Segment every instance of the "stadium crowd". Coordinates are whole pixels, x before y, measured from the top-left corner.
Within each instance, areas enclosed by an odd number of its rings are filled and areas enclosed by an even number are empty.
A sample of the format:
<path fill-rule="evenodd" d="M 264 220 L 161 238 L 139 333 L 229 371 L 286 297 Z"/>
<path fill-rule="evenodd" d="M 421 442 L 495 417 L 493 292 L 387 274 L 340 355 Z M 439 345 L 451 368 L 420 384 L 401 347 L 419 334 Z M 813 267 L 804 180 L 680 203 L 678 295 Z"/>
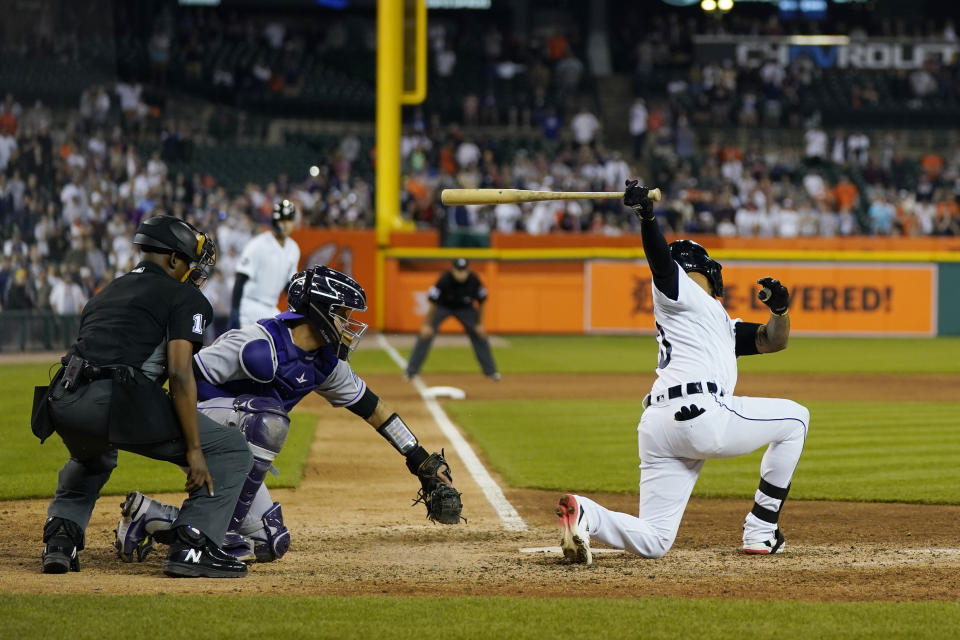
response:
<path fill-rule="evenodd" d="M 768 19 L 695 20 L 694 26 L 671 14 L 655 16 L 651 36 L 636 43 L 631 26 L 639 17 L 629 10 L 609 32 L 615 66 L 628 64 L 641 94 L 629 109 L 629 139 L 616 139 L 601 116 L 581 27 L 573 20 L 521 39 L 493 19 L 469 30 L 458 19 L 436 19 L 430 30 L 432 96 L 452 96 L 454 108 L 431 102 L 404 112 L 402 227 L 440 230 L 443 242 L 456 233 L 482 239 L 491 232 L 544 234 L 557 232 L 634 233 L 636 220 L 614 200 L 576 201 L 490 207 L 442 207 L 438 195 L 446 187 L 489 187 L 589 191 L 621 190 L 625 178 L 636 175 L 665 192 L 656 212 L 667 231 L 741 236 L 960 235 L 960 153 L 915 152 L 892 133 L 822 126 L 820 114 L 799 99 L 823 72 L 802 58 L 784 67 L 772 61 L 755 68 L 740 68 L 728 61 L 695 61 L 690 33 L 775 35 L 796 26 Z M 28 95 L 4 95 L 0 108 L 0 309 L 43 310 L 70 317 L 103 285 L 134 264 L 130 235 L 141 219 L 162 209 L 215 233 L 220 252 L 217 277 L 205 289 L 218 315 L 227 315 L 235 262 L 245 242 L 266 222 L 273 203 L 286 196 L 298 203 L 302 225 L 367 228 L 373 226 L 373 139 L 347 135 L 315 157 L 315 167 L 292 179 L 283 173 L 228 191 L 226 177 L 180 170 L 196 145 L 225 139 L 220 116 L 190 131 L 163 124 L 163 112 L 145 98 L 179 77 L 209 83 L 220 91 L 297 97 L 303 87 L 306 60 L 372 55 L 371 21 L 356 16 L 311 26 L 281 18 L 269 21 L 196 8 L 158 17 L 144 43 L 150 71 L 137 80 L 89 85 L 73 111 L 59 112 Z M 897 96 L 920 102 L 960 98 L 960 73 L 956 65 L 932 65 L 896 76 Z M 952 22 L 866 21 L 850 26 L 851 37 L 900 34 L 956 41 Z M 733 133 L 760 126 L 803 131 L 795 145 L 736 144 L 737 135 L 710 137 L 720 126 Z M 854 111 L 878 102 L 872 83 L 850 85 L 847 108 Z M 83 39 L 62 38 L 58 55 L 83 59 Z M 245 44 L 245 55 L 228 59 L 211 54 L 226 41 Z M 671 80 L 659 87 L 652 79 L 669 70 Z M 30 39 L 18 50 L 8 52 L 30 56 Z"/>

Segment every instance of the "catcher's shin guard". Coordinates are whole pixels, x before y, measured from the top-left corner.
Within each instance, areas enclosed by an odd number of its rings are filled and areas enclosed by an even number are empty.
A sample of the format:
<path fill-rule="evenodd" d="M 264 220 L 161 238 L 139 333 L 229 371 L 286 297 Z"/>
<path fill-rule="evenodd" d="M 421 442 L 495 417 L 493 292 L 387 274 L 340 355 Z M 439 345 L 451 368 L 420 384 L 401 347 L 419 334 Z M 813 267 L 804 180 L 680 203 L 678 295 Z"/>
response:
<path fill-rule="evenodd" d="M 238 398 L 234 408 L 242 413 L 237 425 L 245 435 L 254 458 L 253 465 L 244 483 L 228 530 L 238 532 L 267 473 L 271 469 L 273 461 L 283 446 L 289 430 L 289 421 L 279 402 L 264 398 L 244 399 Z"/>
<path fill-rule="evenodd" d="M 263 527 L 257 531 L 247 534 L 254 543 L 254 551 L 257 562 L 270 562 L 283 556 L 290 547 L 290 533 L 283 522 L 283 517 L 280 503 L 274 502 L 271 508 L 264 513 L 262 519 Z"/>

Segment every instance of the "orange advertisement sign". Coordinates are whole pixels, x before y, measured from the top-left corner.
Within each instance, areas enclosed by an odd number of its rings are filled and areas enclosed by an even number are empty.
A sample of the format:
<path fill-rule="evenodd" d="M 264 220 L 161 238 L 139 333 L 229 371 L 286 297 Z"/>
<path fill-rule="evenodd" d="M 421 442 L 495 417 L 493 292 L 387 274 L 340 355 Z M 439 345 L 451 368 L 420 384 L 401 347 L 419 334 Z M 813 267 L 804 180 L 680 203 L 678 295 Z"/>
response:
<path fill-rule="evenodd" d="M 770 312 L 756 297 L 759 277 L 770 276 L 778 279 L 790 289 L 791 331 L 797 334 L 869 334 L 934 335 L 936 331 L 936 266 L 895 264 L 730 262 L 723 265 L 725 292 L 724 305 L 732 317 L 754 322 L 766 322 Z M 645 261 L 596 261 L 586 262 L 585 330 L 589 332 L 654 332 L 650 271 Z"/>

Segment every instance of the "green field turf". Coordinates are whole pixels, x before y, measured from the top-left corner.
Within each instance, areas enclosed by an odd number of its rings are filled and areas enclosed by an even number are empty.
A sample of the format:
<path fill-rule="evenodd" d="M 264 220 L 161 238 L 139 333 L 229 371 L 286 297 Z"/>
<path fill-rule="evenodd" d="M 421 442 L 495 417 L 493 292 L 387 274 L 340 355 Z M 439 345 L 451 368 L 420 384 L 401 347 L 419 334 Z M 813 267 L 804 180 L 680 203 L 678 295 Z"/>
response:
<path fill-rule="evenodd" d="M 165 637 L 235 640 L 239 638 L 380 638 L 421 640 L 426 636 L 480 640 L 525 638 L 533 640 L 582 637 L 663 639 L 704 637 L 713 640 L 737 639 L 832 638 L 843 640 L 884 638 L 927 639 L 951 637 L 960 624 L 960 604 L 945 602 L 829 603 L 767 601 L 734 601 L 663 599 L 487 598 L 296 597 L 192 596 L 22 596 L 0 595 L 0 639 L 45 638 L 68 620 L 70 638 L 79 640 L 121 637 L 126 640 L 151 639 Z"/>
<path fill-rule="evenodd" d="M 960 403 L 884 402 L 857 403 L 805 402 L 811 412 L 811 426 L 801 461 L 795 476 L 790 498 L 960 504 L 960 431 L 957 427 Z M 454 421 L 468 433 L 509 486 L 560 491 L 636 493 L 639 477 L 636 427 L 641 411 L 640 402 L 572 400 L 483 402 L 466 400 L 446 403 L 445 408 Z M 757 486 L 762 449 L 750 455 L 707 462 L 694 490 L 694 496 L 751 498 Z"/>
<path fill-rule="evenodd" d="M 0 365 L 0 435 L 4 444 L 0 451 L 0 499 L 52 497 L 57 485 L 57 472 L 67 460 L 69 454 L 56 434 L 41 444 L 30 431 L 29 420 L 34 385 L 48 383 L 47 364 Z M 103 490 L 103 495 L 124 494 L 131 490 L 150 492 L 174 492 L 183 490 L 185 475 L 176 465 L 120 451 L 118 466 Z M 267 485 L 273 488 L 299 486 L 316 423 L 316 414 L 298 410 L 291 414 L 292 426 L 282 454 L 277 461 L 278 476 L 267 475 Z"/>
<path fill-rule="evenodd" d="M 793 337 L 786 350 L 778 353 L 739 359 L 740 372 L 825 373 L 894 373 L 898 374 L 937 373 L 960 374 L 960 336 L 925 339 L 901 338 L 880 339 L 868 338 L 825 338 Z M 523 373 L 644 373 L 653 375 L 657 360 L 657 345 L 654 336 L 509 336 L 503 336 L 508 346 L 494 347 L 494 356 L 503 375 Z M 469 347 L 434 347 L 422 370 L 423 374 L 477 372 L 479 367 Z M 373 357 L 372 352 L 355 352 L 353 363 L 360 373 L 389 373 L 397 371 L 396 365 Z M 404 357 L 409 357 L 410 349 L 398 349 Z"/>

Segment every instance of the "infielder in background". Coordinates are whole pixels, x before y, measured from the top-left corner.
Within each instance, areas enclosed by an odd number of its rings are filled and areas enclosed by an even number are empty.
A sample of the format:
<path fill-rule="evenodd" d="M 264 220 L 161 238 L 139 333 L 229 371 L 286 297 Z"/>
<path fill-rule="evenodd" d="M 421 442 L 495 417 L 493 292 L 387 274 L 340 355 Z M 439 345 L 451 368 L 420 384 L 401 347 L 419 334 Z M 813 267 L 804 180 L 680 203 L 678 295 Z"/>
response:
<path fill-rule="evenodd" d="M 652 272 L 654 314 L 659 346 L 657 380 L 643 402 L 644 410 L 638 428 L 641 475 L 639 487 L 639 517 L 608 510 L 587 497 L 569 494 L 560 498 L 557 511 L 563 536 L 561 544 L 565 557 L 575 562 L 591 563 L 590 538 L 650 558 L 660 558 L 671 548 L 692 489 L 706 459 L 739 456 L 768 445 L 761 462 L 759 484 L 751 511 L 746 516 L 742 530 L 742 550 L 749 554 L 772 554 L 784 551 L 784 538 L 778 527 L 778 519 L 803 448 L 810 416 L 808 409 L 790 400 L 734 396 L 738 356 L 775 352 L 786 348 L 790 328 L 787 288 L 769 276 L 760 280 L 760 299 L 772 310 L 766 325 L 732 320 L 718 299 L 724 293 L 720 264 L 710 258 L 703 247 L 686 239 L 668 245 L 656 221 L 647 188 L 628 180 L 623 204 L 632 207 L 640 219 L 643 248 Z"/>
<path fill-rule="evenodd" d="M 259 234 L 250 240 L 243 249 L 238 263 L 232 296 L 230 328 L 237 328 L 255 323 L 258 319 L 272 317 L 281 312 L 277 306 L 280 295 L 286 288 L 291 278 L 297 271 L 300 258 L 300 247 L 289 236 L 295 226 L 296 208 L 292 202 L 285 199 L 275 205 L 271 217 L 272 229 Z"/>
<path fill-rule="evenodd" d="M 443 273 L 428 294 L 430 305 L 408 363 L 404 376 L 409 379 L 418 374 L 428 354 L 438 327 L 445 320 L 452 315 L 462 324 L 470 339 L 474 352 L 484 374 L 495 381 L 500 379 L 483 322 L 483 314 L 487 291 L 477 275 L 468 268 L 468 260 L 459 257 L 453 263 L 453 268 Z"/>
<path fill-rule="evenodd" d="M 290 545 L 290 533 L 285 525 L 280 504 L 273 501 L 263 481 L 288 436 L 290 410 L 309 393 L 316 392 L 336 407 L 344 407 L 365 420 L 405 457 L 407 468 L 422 481 L 418 499 L 426 504 L 429 518 L 449 525 L 460 521 L 460 495 L 452 486 L 451 472 L 442 454 L 428 454 L 397 413 L 392 412 L 366 385 L 346 361 L 368 325 L 350 316 L 367 308 L 364 290 L 354 279 L 325 266 L 314 266 L 294 276 L 288 290 L 289 311 L 224 334 L 194 357 L 200 412 L 219 423 L 239 428 L 249 443 L 254 462 L 235 507 L 223 549 L 242 560 L 265 562 L 281 558 Z M 154 534 L 167 528 L 177 516 L 177 508 L 162 504 L 138 492 L 129 493 L 123 505 L 115 543 L 122 559 L 128 562 L 143 560 L 152 548 Z"/>

